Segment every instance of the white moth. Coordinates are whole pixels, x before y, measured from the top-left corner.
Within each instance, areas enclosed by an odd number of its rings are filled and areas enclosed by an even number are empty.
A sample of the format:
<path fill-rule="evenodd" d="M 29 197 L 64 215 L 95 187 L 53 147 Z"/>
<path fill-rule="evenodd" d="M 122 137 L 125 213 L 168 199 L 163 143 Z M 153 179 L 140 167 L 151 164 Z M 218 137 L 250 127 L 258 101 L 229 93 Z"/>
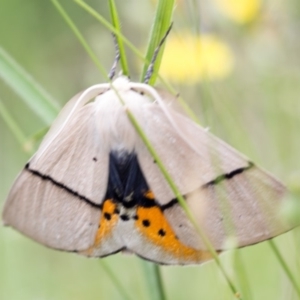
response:
<path fill-rule="evenodd" d="M 200 263 L 210 258 L 209 252 L 181 207 L 159 168 L 130 121 L 125 110 L 130 110 L 143 130 L 186 201 L 191 211 L 217 252 L 224 250 L 228 237 L 235 237 L 238 247 L 254 244 L 285 232 L 291 228 L 280 221 L 279 210 L 285 198 L 286 189 L 280 182 L 252 163 L 234 149 L 164 103 L 162 94 L 147 84 L 133 83 L 121 75 L 111 84 L 95 85 L 77 95 L 67 103 L 41 144 L 38 151 L 29 161 L 14 183 L 4 207 L 3 218 L 5 224 L 11 226 L 40 243 L 53 248 L 95 257 L 102 257 L 124 250 L 130 251 L 145 259 L 164 264 L 191 264 Z M 125 103 L 121 105 L 120 97 Z"/>

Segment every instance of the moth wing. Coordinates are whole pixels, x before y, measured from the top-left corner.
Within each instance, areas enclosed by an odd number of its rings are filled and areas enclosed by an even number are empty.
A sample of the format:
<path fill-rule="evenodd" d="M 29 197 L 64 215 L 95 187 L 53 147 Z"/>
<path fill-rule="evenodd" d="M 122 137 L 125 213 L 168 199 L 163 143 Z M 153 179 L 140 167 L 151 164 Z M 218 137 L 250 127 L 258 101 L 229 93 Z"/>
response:
<path fill-rule="evenodd" d="M 101 217 L 101 204 L 104 199 L 107 187 L 109 155 L 107 149 L 103 145 L 101 133 L 95 123 L 95 112 L 94 103 L 90 103 L 77 110 L 65 125 L 62 131 L 56 124 L 61 124 L 66 115 L 62 114 L 54 124 L 54 126 L 37 152 L 18 176 L 9 194 L 4 208 L 3 217 L 4 223 L 13 227 L 33 239 L 50 247 L 70 251 L 81 251 L 93 246 Z M 120 248 L 119 245 L 110 242 L 110 251 L 113 252 Z M 98 256 L 107 254 L 98 252 Z"/>
<path fill-rule="evenodd" d="M 68 119 L 72 113 L 76 111 L 76 106 L 80 107 L 88 101 L 93 98 L 102 93 L 105 89 L 106 88 L 96 87 L 92 87 L 88 89 L 80 92 L 71 98 L 64 106 L 61 110 L 48 131 L 39 147 L 39 152 L 42 152 L 43 147 L 47 147 L 52 140 L 59 132 L 63 127 L 65 123 Z"/>
<path fill-rule="evenodd" d="M 64 123 L 74 107 L 82 94 L 83 94 L 83 91 L 77 94 L 70 99 L 64 106 L 61 110 L 49 129 L 44 138 L 39 148 L 41 148 L 42 145 L 47 143 L 51 138 L 57 134 L 63 124 Z"/>
<path fill-rule="evenodd" d="M 85 93 L 86 102 L 97 95 L 102 89 L 96 89 L 88 93 L 84 92 L 77 95 L 67 103 L 52 126 L 42 142 L 38 150 L 27 165 L 30 170 L 36 171 L 51 178 L 55 181 L 64 185 L 68 188 L 92 203 L 101 204 L 105 193 L 108 177 L 108 168 L 109 156 L 108 149 L 105 144 L 104 137 L 101 130 L 98 125 L 96 103 L 94 102 L 84 105 L 84 102 L 74 110 L 81 98 L 83 93 Z M 72 118 L 69 117 L 72 112 Z"/>
<path fill-rule="evenodd" d="M 6 202 L 3 214 L 3 220 L 5 224 L 11 226 L 32 239 L 49 247 L 67 251 L 78 251 L 88 249 L 93 243 L 98 226 L 100 215 L 99 210 L 76 198 L 68 192 L 40 178 L 25 170 L 19 176 L 15 182 Z"/>
<path fill-rule="evenodd" d="M 285 198 L 286 191 L 284 186 L 270 175 L 252 164 L 243 155 L 190 120 L 167 107 L 163 110 L 160 106 L 154 103 L 149 105 L 143 111 L 135 114 L 145 133 L 174 182 L 186 200 L 199 225 L 203 229 L 215 248 L 221 250 L 225 248 L 228 237 L 235 237 L 238 247 L 256 243 L 287 231 L 291 227 L 280 222 L 279 209 Z M 172 200 L 176 198 L 157 165 L 145 147 L 141 145 L 137 151 L 138 159 L 147 182 L 154 193 L 156 199 L 162 207 L 165 215 L 179 239 L 189 246 L 198 249 L 206 249 L 205 245 L 186 216 L 180 205 Z"/>
<path fill-rule="evenodd" d="M 165 111 L 155 103 L 151 103 L 146 105 L 141 109 L 136 111 L 134 107 L 130 108 L 166 168 L 168 172 L 183 195 L 193 191 L 220 176 L 231 172 L 239 168 L 245 168 L 250 164 L 245 157 L 244 157 L 231 147 L 212 135 L 189 119 L 167 107 Z M 167 204 L 174 195 L 159 168 L 142 142 L 137 149 L 140 164 L 143 172 L 147 175 L 147 181 L 153 188 L 157 199 L 162 205 Z"/>
<path fill-rule="evenodd" d="M 180 95 L 174 95 L 169 92 L 165 90 L 160 88 L 156 88 L 156 91 L 160 97 L 163 101 L 165 105 L 169 107 L 173 110 L 179 113 L 188 117 L 188 115 L 184 108 L 180 102 L 179 99 Z"/>
<path fill-rule="evenodd" d="M 185 195 L 186 202 L 196 219 L 197 223 L 203 230 L 216 250 L 222 250 L 232 246 L 241 247 L 257 243 L 276 236 L 292 228 L 292 227 L 284 223 L 280 215 L 280 209 L 285 199 L 286 190 L 282 184 L 262 170 L 256 167 L 252 168 L 227 180 L 225 180 L 215 185 L 211 184 L 206 186 L 201 187 L 192 192 Z M 204 244 L 195 231 L 193 226 L 185 216 L 185 214 L 180 205 L 177 204 L 164 210 L 164 214 L 171 224 L 178 237 L 189 246 L 195 248 L 206 249 Z M 230 245 L 230 241 L 235 243 Z"/>

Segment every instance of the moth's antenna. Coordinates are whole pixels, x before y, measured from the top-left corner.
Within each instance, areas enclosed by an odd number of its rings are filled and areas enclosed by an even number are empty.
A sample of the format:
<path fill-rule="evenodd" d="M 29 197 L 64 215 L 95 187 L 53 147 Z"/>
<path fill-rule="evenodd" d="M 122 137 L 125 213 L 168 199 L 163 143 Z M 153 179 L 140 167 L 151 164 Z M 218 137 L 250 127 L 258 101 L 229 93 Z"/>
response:
<path fill-rule="evenodd" d="M 108 76 L 111 81 L 114 78 L 116 71 L 117 66 L 120 59 L 120 52 L 119 47 L 116 36 L 117 35 L 113 34 L 112 33 L 114 42 L 115 49 L 115 53 L 116 53 L 114 62 Z"/>
<path fill-rule="evenodd" d="M 154 65 L 155 62 L 160 49 L 164 43 L 172 28 L 173 23 L 171 23 L 170 27 L 169 27 L 164 36 L 160 42 L 158 46 L 155 50 L 151 61 L 147 70 L 146 74 L 144 78 L 144 82 L 146 85 L 149 81 L 152 75 L 153 75 Z"/>

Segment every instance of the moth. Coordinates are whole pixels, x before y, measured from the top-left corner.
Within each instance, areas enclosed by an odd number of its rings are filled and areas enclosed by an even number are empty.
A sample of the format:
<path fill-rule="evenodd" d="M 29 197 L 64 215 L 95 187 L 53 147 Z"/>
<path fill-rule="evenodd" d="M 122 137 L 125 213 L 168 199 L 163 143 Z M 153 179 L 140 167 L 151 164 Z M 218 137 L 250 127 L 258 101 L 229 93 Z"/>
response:
<path fill-rule="evenodd" d="M 11 226 L 32 239 L 44 245 L 55 249 L 73 252 L 92 257 L 103 257 L 125 250 L 151 261 L 163 264 L 198 264 L 211 258 L 206 246 L 182 208 L 156 162 L 129 119 L 126 112 L 130 111 L 149 140 L 183 197 L 197 222 L 217 252 L 225 251 L 228 238 L 235 237 L 237 248 L 251 245 L 272 238 L 292 228 L 282 222 L 278 211 L 286 199 L 286 189 L 283 184 L 225 143 L 164 102 L 164 94 L 145 83 L 135 83 L 121 75 L 111 83 L 95 85 L 72 98 L 63 109 L 42 142 L 39 148 L 23 169 L 12 186 L 4 207 L 3 218 L 5 225 Z"/>

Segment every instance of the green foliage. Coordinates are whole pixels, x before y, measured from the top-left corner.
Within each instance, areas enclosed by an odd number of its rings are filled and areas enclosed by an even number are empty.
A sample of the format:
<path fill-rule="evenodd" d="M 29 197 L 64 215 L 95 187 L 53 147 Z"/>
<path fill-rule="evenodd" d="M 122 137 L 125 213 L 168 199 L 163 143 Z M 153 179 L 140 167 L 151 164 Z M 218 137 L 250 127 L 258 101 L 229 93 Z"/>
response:
<path fill-rule="evenodd" d="M 0 228 L 0 299 L 96 299 L 233 299 L 232 291 L 240 291 L 243 299 L 300 299 L 300 279 L 297 238 L 299 234 L 298 229 L 279 237 L 272 241 L 243 249 L 229 251 L 219 257 L 229 281 L 236 285 L 230 289 L 215 261 L 196 267 L 163 267 L 159 269 L 148 262 L 141 262 L 138 258 L 116 255 L 103 260 L 100 266 L 95 261 L 68 254 L 52 251 L 36 244 L 10 229 Z M 300 72 L 294 67 L 299 62 L 297 41 L 290 39 L 280 27 L 276 31 L 266 19 L 238 30 L 226 21 L 222 22 L 212 14 L 211 18 L 219 35 L 231 41 L 235 51 L 236 66 L 231 76 L 219 82 L 206 82 L 194 87 L 182 86 L 178 88 L 189 103 L 204 124 L 210 126 L 215 133 L 285 180 L 287 184 L 298 165 L 300 144 L 297 138 L 298 134 L 300 106 L 298 101 Z M 17 10 L 7 2 L 0 13 L 0 28 L 8 28 L 3 34 L 3 46 L 6 50 L 0 50 L 0 76 L 7 85 L 0 86 L 0 136 L 4 142 L 0 142 L 0 177 L 6 175 L 4 180 L 0 181 L 0 204 L 4 199 L 12 180 L 26 160 L 15 140 L 23 147 L 29 135 L 40 130 L 42 125 L 32 118 L 32 111 L 48 125 L 57 113 L 59 107 L 37 82 L 48 90 L 57 89 L 53 93 L 64 99 L 98 80 L 92 66 L 86 64 L 85 53 L 80 52 L 77 42 L 69 41 L 70 45 L 67 52 L 61 45 L 72 34 L 65 30 L 66 24 L 58 25 L 59 16 L 56 10 L 45 10 L 46 4 L 36 0 L 30 7 L 31 18 L 37 18 L 37 23 L 53 21 L 53 27 L 39 29 L 30 25 L 22 9 Z M 156 47 L 170 24 L 174 6 L 174 1 L 159 1 L 156 9 L 154 22 L 150 23 L 155 9 L 148 3 L 133 1 L 127 3 L 109 1 L 113 26 L 106 21 L 109 17 L 108 11 L 96 1 L 90 1 L 91 7 L 80 0 L 74 0 L 74 6 L 64 3 L 66 12 L 58 1 L 52 0 L 102 74 L 105 78 L 111 64 L 113 44 L 105 45 L 111 40 L 110 31 L 116 34 L 122 55 L 122 69 L 124 74 L 137 69 L 137 62 L 132 58 L 126 61 L 123 43 L 133 50 L 134 58 L 143 56 L 132 45 L 128 39 L 137 44 L 136 36 L 145 36 L 148 29 L 152 27 L 143 73 L 143 77 Z M 27 37 L 18 53 L 11 42 L 12 32 L 16 28 L 6 16 L 13 13 L 24 22 L 21 33 Z M 196 27 L 196 33 L 200 24 L 190 24 L 182 3 L 175 17 L 175 22 L 185 20 L 185 27 Z M 297 32 L 295 27 L 286 20 L 279 20 L 279 25 L 284 25 L 288 32 Z M 36 40 L 35 55 L 33 60 L 30 52 L 24 51 L 32 40 Z M 108 38 L 99 28 L 99 20 L 107 28 Z M 98 19 L 86 19 L 86 14 L 81 7 Z M 32 76 L 22 68 L 31 56 L 31 61 L 26 68 Z M 95 53 L 99 53 L 100 49 L 106 49 L 99 60 Z M 201 20 L 194 10 L 192 20 Z M 158 70 L 163 50 L 154 70 Z M 44 37 L 48 35 L 55 38 L 48 42 Z M 272 52 L 269 56 L 263 53 L 266 49 Z M 272 43 L 273 47 L 268 48 L 268 41 Z M 67 76 L 55 76 L 59 72 Z M 23 111 L 19 107 L 31 108 Z M 92 7 L 98 7 L 99 14 Z M 71 13 L 72 20 L 65 12 Z M 155 74 L 151 83 L 156 82 Z M 284 44 L 284 48 L 274 47 Z"/>

